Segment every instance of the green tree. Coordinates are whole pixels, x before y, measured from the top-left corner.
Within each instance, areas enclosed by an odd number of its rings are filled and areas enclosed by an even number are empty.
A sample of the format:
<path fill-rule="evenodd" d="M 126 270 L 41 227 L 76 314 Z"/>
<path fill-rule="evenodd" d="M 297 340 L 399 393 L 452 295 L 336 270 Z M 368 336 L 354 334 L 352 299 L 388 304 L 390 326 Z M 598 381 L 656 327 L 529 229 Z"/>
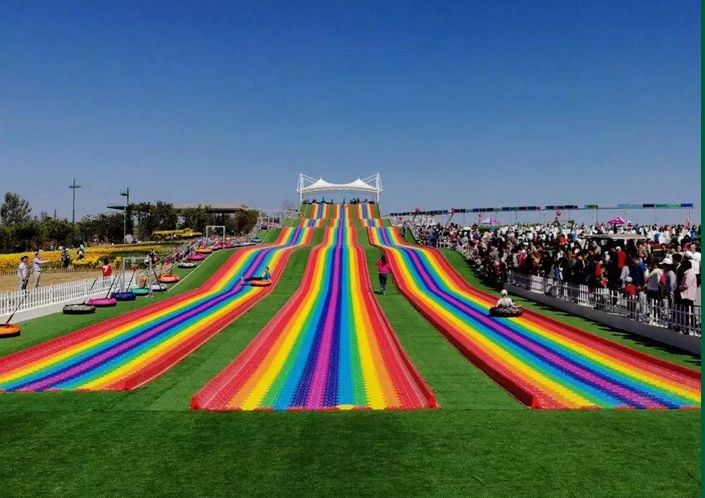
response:
<path fill-rule="evenodd" d="M 44 227 L 44 232 L 51 244 L 57 247 L 60 246 L 67 246 L 72 242 L 75 232 L 75 227 L 66 219 L 55 219 L 46 217 L 41 222 Z"/>
<path fill-rule="evenodd" d="M 232 220 L 232 231 L 235 233 L 240 235 L 249 233 L 255 226 L 259 218 L 259 211 L 252 209 L 242 210 L 235 214 Z"/>
<path fill-rule="evenodd" d="M 3 225 L 0 225 L 0 252 L 5 253 L 12 251 L 14 242 L 13 237 L 13 231 L 11 227 Z"/>
<path fill-rule="evenodd" d="M 207 206 L 199 206 L 195 208 L 188 208 L 181 211 L 181 223 L 179 224 L 180 228 L 188 228 L 205 233 L 205 227 L 208 225 L 214 224 L 214 219 Z"/>
<path fill-rule="evenodd" d="M 90 241 L 97 240 L 103 242 L 113 242 L 118 243 L 122 240 L 124 219 L 122 214 L 118 213 L 112 214 L 103 214 L 88 216 L 84 217 L 78 224 L 78 234 L 81 239 L 85 241 Z"/>
<path fill-rule="evenodd" d="M 35 250 L 43 247 L 46 240 L 46 232 L 42 223 L 36 220 L 31 220 L 20 223 L 16 223 L 11 226 L 12 229 L 13 251 L 26 251 Z"/>
<path fill-rule="evenodd" d="M 178 214 L 173 204 L 159 201 L 155 204 L 147 203 L 143 210 L 141 209 L 143 213 L 138 228 L 139 238 L 143 240 L 150 239 L 152 234 L 155 230 L 171 230 L 176 229 L 178 220 Z"/>
<path fill-rule="evenodd" d="M 0 205 L 0 219 L 4 225 L 13 225 L 28 222 L 30 218 L 31 207 L 27 201 L 23 199 L 17 194 L 10 192 L 6 192 L 3 205 Z"/>

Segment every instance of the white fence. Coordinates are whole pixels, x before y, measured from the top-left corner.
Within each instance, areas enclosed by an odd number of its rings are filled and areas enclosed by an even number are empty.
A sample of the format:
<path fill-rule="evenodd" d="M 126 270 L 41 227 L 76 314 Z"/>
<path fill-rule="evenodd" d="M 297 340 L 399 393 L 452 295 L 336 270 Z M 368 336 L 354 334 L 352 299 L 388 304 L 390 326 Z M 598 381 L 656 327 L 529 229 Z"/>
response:
<path fill-rule="evenodd" d="M 91 279 L 86 279 L 34 288 L 29 288 L 24 291 L 20 290 L 11 292 L 0 293 L 0 316 L 6 316 L 13 313 L 16 308 L 19 312 L 46 306 L 74 301 L 79 302 L 89 296 L 105 295 L 111 287 L 111 279 L 98 278 L 97 280 Z M 123 282 L 116 282 L 112 289 L 118 290 Z M 113 277 L 117 280 L 124 280 L 124 273 Z"/>
<path fill-rule="evenodd" d="M 507 283 L 529 290 L 555 298 L 609 313 L 617 314 L 650 325 L 668 328 L 685 334 L 701 336 L 701 307 L 697 305 L 691 307 L 675 304 L 671 298 L 661 298 L 651 299 L 643 292 L 636 296 L 630 297 L 619 291 L 606 288 L 589 289 L 587 285 L 577 285 L 538 276 L 508 271 Z"/>

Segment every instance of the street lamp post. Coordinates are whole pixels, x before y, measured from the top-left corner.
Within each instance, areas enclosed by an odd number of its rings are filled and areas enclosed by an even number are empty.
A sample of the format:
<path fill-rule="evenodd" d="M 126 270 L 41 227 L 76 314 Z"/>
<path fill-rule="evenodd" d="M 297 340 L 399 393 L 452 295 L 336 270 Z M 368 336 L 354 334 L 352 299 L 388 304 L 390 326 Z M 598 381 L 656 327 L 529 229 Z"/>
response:
<path fill-rule="evenodd" d="M 126 243 L 127 220 L 128 216 L 129 202 L 130 190 L 128 186 L 125 191 L 121 191 L 119 195 L 126 197 L 126 200 L 124 214 L 123 240 L 123 243 Z"/>
<path fill-rule="evenodd" d="M 70 184 L 68 188 L 72 189 L 72 224 L 75 224 L 75 207 L 76 189 L 81 188 L 81 185 L 77 185 L 76 183 L 76 179 L 74 178 L 71 186 Z"/>

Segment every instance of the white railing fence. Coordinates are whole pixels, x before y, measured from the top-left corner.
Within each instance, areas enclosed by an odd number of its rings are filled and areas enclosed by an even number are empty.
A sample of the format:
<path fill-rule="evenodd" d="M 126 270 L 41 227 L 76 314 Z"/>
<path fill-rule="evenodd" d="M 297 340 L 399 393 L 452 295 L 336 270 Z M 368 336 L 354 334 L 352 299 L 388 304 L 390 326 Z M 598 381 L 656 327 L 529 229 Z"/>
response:
<path fill-rule="evenodd" d="M 87 273 L 91 272 L 95 273 L 96 269 L 94 268 L 90 268 L 71 266 L 67 268 L 62 268 L 54 266 L 42 266 L 42 274 L 53 273 L 78 273 L 82 272 Z M 6 268 L 0 269 L 0 276 L 17 275 L 17 268 L 13 267 L 14 268 Z"/>
<path fill-rule="evenodd" d="M 19 312 L 50 305 L 74 301 L 80 302 L 87 297 L 105 295 L 111 287 L 112 279 L 108 278 L 104 279 L 100 277 L 96 280 L 92 279 L 85 279 L 28 289 L 24 291 L 20 290 L 16 291 L 0 293 L 0 316 L 6 316 L 17 310 Z M 113 286 L 113 290 L 118 290 L 125 286 L 124 274 L 114 275 L 113 279 L 117 280 Z"/>
<path fill-rule="evenodd" d="M 701 307 L 697 305 L 689 307 L 676 304 L 671 298 L 650 299 L 643 291 L 636 296 L 628 296 L 617 290 L 602 288 L 589 289 L 587 285 L 578 285 L 533 275 L 522 274 L 512 271 L 508 271 L 507 283 L 538 293 L 598 310 L 626 317 L 650 325 L 668 328 L 685 334 L 701 336 Z"/>

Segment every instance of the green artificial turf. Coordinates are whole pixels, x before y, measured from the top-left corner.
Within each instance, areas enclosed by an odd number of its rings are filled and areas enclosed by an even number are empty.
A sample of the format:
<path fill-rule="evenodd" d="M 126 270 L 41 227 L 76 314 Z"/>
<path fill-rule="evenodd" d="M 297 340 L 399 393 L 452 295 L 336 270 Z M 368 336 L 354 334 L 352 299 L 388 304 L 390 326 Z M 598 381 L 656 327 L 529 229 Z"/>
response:
<path fill-rule="evenodd" d="M 376 296 L 410 357 L 438 397 L 441 409 L 399 412 L 272 413 L 215 413 L 187 411 L 190 398 L 200 387 L 234 359 L 299 286 L 311 247 L 293 251 L 287 270 L 269 296 L 165 374 L 138 390 L 126 393 L 49 393 L 0 395 L 0 495 L 5 496 L 425 496 L 699 496 L 700 412 L 574 411 L 532 411 L 524 408 L 469 363 L 399 295 L 390 281 L 387 296 Z M 36 341 L 66 333 L 71 327 L 57 326 L 58 315 L 27 323 L 27 333 Z M 210 256 L 178 291 L 199 285 L 227 255 L 221 251 Z M 0 341 L 1 355 L 31 343 Z M 371 265 L 379 251 L 364 244 Z M 660 351 L 663 357 L 680 361 L 671 351 Z M 466 268 L 450 257 L 463 273 Z M 374 288 L 377 275 L 371 268 Z"/>
<path fill-rule="evenodd" d="M 416 242 L 415 238 L 411 230 L 404 230 L 404 238 L 406 242 L 410 243 L 415 244 Z"/>

